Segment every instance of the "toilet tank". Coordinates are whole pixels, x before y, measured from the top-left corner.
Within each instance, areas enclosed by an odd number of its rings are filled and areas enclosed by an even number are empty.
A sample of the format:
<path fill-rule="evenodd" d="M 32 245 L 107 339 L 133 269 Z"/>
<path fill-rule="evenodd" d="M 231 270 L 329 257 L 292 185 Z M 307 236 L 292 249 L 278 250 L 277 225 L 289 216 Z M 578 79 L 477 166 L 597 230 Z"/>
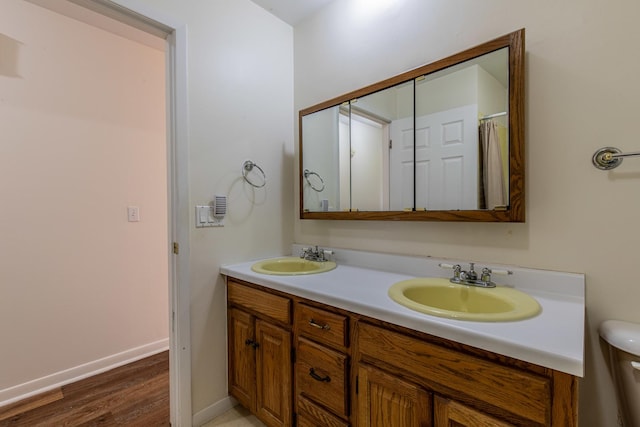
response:
<path fill-rule="evenodd" d="M 608 320 L 601 324 L 599 330 L 600 335 L 609 345 L 609 351 L 611 368 L 620 407 L 620 411 L 625 427 L 640 427 L 640 324 L 614 320 Z"/>

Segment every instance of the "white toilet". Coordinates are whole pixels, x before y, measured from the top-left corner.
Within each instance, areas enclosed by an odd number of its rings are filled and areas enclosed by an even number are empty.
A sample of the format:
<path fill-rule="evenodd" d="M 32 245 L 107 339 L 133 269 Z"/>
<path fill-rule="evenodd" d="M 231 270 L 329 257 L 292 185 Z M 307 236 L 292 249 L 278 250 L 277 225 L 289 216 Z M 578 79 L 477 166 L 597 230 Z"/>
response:
<path fill-rule="evenodd" d="M 617 390 L 619 405 L 625 427 L 640 427 L 640 324 L 614 320 L 606 320 L 599 327 L 600 336 L 609 344 L 609 350 L 612 373 Z"/>

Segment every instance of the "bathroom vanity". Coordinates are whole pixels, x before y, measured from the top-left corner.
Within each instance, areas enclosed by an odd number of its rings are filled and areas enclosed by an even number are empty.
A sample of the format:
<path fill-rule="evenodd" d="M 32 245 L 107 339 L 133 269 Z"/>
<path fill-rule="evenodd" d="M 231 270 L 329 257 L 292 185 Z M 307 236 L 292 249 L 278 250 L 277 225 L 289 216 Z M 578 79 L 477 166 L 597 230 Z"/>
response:
<path fill-rule="evenodd" d="M 336 252 L 338 268 L 322 274 L 290 276 L 258 274 L 251 270 L 251 262 L 222 267 L 221 272 L 228 277 L 229 393 L 269 426 L 577 426 L 577 389 L 583 368 L 584 280 L 583 275 L 514 268 L 514 276 L 503 279 L 529 291 L 542 305 L 542 312 L 534 318 L 512 322 L 473 322 L 435 317 L 412 311 L 392 301 L 386 293 L 390 285 L 411 276 L 446 276 L 448 272 L 437 267 L 438 260 L 340 251 Z M 388 271 L 368 269 L 368 263 Z M 359 266 L 346 264 L 363 261 Z"/>

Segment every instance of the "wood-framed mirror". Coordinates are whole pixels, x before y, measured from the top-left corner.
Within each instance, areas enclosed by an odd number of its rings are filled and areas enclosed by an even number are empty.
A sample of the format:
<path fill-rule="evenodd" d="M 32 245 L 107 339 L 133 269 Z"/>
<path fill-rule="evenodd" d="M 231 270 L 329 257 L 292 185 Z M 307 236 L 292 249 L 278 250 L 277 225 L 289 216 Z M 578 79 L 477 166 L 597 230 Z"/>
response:
<path fill-rule="evenodd" d="M 500 222 L 525 222 L 524 95 L 524 56 L 525 30 L 521 29 L 448 57 L 299 111 L 300 165 L 300 219 Z"/>

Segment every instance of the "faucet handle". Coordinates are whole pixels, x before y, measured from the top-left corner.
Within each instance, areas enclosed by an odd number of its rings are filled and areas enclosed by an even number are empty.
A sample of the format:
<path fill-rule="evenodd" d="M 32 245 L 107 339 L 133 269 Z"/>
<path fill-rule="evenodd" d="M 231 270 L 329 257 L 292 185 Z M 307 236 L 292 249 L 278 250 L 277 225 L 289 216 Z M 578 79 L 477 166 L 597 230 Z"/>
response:
<path fill-rule="evenodd" d="M 326 250 L 322 248 L 318 249 L 316 255 L 317 256 L 317 260 L 322 262 L 330 260 L 327 257 L 327 255 L 332 255 L 333 253 L 334 252 L 330 250 Z"/>
<path fill-rule="evenodd" d="M 442 268 L 449 269 L 455 269 L 461 266 L 458 264 L 453 264 L 443 263 L 439 263 L 438 266 Z"/>
<path fill-rule="evenodd" d="M 453 278 L 457 280 L 460 280 L 462 271 L 462 267 L 458 264 L 456 264 L 452 267 L 454 271 L 453 276 Z"/>
<path fill-rule="evenodd" d="M 439 263 L 438 266 L 442 268 L 448 269 L 452 269 L 454 270 L 453 275 L 453 279 L 458 280 L 460 280 L 460 276 L 462 271 L 461 265 L 459 264 L 458 264 Z"/>
<path fill-rule="evenodd" d="M 513 275 L 513 271 L 509 270 L 493 269 L 489 269 L 490 273 L 494 274 L 503 275 Z"/>
<path fill-rule="evenodd" d="M 491 282 L 491 275 L 493 274 L 504 275 L 512 275 L 513 271 L 509 270 L 493 269 L 486 267 L 482 269 L 482 274 L 480 280 L 485 283 L 488 284 L 493 284 L 493 282 Z"/>
<path fill-rule="evenodd" d="M 490 282 L 491 280 L 491 270 L 488 268 L 486 267 L 482 269 L 482 272 L 480 280 L 484 282 Z"/>

